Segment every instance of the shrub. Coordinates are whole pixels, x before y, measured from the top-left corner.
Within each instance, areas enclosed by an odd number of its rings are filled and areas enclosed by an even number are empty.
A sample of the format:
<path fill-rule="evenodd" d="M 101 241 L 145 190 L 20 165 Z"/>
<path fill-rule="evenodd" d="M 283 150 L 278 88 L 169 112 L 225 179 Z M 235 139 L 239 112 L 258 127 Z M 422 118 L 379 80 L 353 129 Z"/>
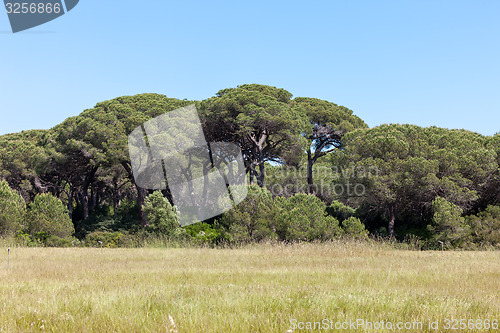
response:
<path fill-rule="evenodd" d="M 120 242 L 124 235 L 119 232 L 100 231 L 96 231 L 87 235 L 85 239 L 85 243 L 89 246 L 97 247 L 101 247 L 114 248 L 120 246 Z"/>
<path fill-rule="evenodd" d="M 12 234 L 21 230 L 25 221 L 26 207 L 25 201 L 20 194 L 10 188 L 6 181 L 0 181 L 0 234 Z"/>
<path fill-rule="evenodd" d="M 160 190 L 153 193 L 146 197 L 144 204 L 144 213 L 145 213 L 149 224 L 147 228 L 150 231 L 162 234 L 168 236 L 181 233 L 178 229 L 180 229 L 180 225 L 176 209 L 170 203 L 167 198 L 164 197 Z"/>
<path fill-rule="evenodd" d="M 346 237 L 357 239 L 364 239 L 368 238 L 368 232 L 365 227 L 365 226 L 361 221 L 361 220 L 355 217 L 351 216 L 342 222 L 342 228 Z"/>
<path fill-rule="evenodd" d="M 342 231 L 340 229 L 338 220 L 326 213 L 326 205 L 320 199 L 313 195 L 301 194 L 297 194 L 289 199 L 281 198 L 277 200 L 280 203 L 281 211 L 276 221 L 276 231 L 282 241 L 301 241 L 328 240 L 340 236 Z"/>
<path fill-rule="evenodd" d="M 45 246 L 52 247 L 70 247 L 76 243 L 80 243 L 79 242 L 76 238 L 61 238 L 57 236 L 53 235 L 50 235 L 45 241 Z"/>
<path fill-rule="evenodd" d="M 472 234 L 474 242 L 479 244 L 486 245 L 495 246 L 500 248 L 500 206 L 488 206 L 487 209 L 476 216 L 469 216 L 467 219 L 470 225 L 472 230 Z"/>
<path fill-rule="evenodd" d="M 435 242 L 443 242 L 445 245 L 453 247 L 458 247 L 465 244 L 468 240 L 470 233 L 470 227 L 466 224 L 465 219 L 462 215 L 463 211 L 461 208 L 441 197 L 437 197 L 432 204 L 432 208 L 434 212 L 433 219 L 433 225 L 429 225 L 428 228 L 433 234 L 431 239 Z"/>
<path fill-rule="evenodd" d="M 56 236 L 60 238 L 66 238 L 71 236 L 74 232 L 74 227 L 69 215 L 67 208 L 59 199 L 49 194 L 39 194 L 29 206 L 28 218 L 26 223 L 27 231 L 32 236 L 38 235 L 38 238 L 46 240 L 50 236 Z"/>
<path fill-rule="evenodd" d="M 277 237 L 272 228 L 272 222 L 277 212 L 274 200 L 270 192 L 266 189 L 253 185 L 248 187 L 248 193 L 246 199 L 238 205 L 229 211 L 222 214 L 218 222 L 227 232 L 228 241 L 235 243 L 244 243 L 257 242 Z"/>
<path fill-rule="evenodd" d="M 330 206 L 326 209 L 328 214 L 332 216 L 340 221 L 344 221 L 350 217 L 355 215 L 355 209 L 344 204 L 338 201 L 333 201 Z"/>
<path fill-rule="evenodd" d="M 207 244 L 214 245 L 218 243 L 222 238 L 222 234 L 221 230 L 214 228 L 209 224 L 200 222 L 200 223 L 193 224 L 185 227 L 186 232 L 190 236 L 192 241 L 197 244 Z"/>

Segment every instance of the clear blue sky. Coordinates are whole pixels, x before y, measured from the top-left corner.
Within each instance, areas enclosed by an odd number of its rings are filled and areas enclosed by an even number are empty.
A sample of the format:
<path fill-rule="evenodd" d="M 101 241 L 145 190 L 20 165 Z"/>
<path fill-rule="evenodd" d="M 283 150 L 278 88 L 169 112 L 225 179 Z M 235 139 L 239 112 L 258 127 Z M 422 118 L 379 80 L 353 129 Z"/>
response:
<path fill-rule="evenodd" d="M 285 88 L 296 96 L 315 97 L 332 101 L 350 108 L 371 126 L 387 123 L 409 123 L 425 126 L 434 125 L 451 128 L 466 128 L 489 136 L 500 130 L 500 1 L 416 0 L 370 1 L 176 1 L 80 0 L 79 6 L 60 18 L 26 32 L 11 34 L 6 12 L 0 12 L 0 134 L 36 128 L 49 128 L 101 101 L 121 96 L 149 92 L 161 93 L 171 97 L 201 100 L 213 96 L 218 90 L 246 83 L 259 83 Z"/>

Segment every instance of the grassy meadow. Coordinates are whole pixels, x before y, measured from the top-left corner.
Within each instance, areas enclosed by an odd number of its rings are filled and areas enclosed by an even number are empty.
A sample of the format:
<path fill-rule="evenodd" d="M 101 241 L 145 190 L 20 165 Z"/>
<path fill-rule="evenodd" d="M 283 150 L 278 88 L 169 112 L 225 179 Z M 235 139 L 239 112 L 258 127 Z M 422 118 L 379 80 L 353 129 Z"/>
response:
<path fill-rule="evenodd" d="M 444 331 L 445 319 L 500 319 L 500 252 L 426 252 L 397 250 L 385 245 L 348 242 L 338 242 L 327 244 L 259 245 L 233 249 L 183 248 L 102 249 L 98 248 L 11 248 L 9 269 L 7 265 L 7 247 L 1 248 L 0 293 L 0 331 L 5 332 L 287 332 L 294 331 L 291 322 L 312 322 L 326 319 L 338 322 L 360 319 L 375 322 L 423 322 L 423 330 L 411 329 L 404 331 Z M 438 330 L 428 328 L 429 321 L 440 321 Z M 355 331 L 351 328 L 324 331 Z M 360 327 L 357 332 L 368 331 Z"/>

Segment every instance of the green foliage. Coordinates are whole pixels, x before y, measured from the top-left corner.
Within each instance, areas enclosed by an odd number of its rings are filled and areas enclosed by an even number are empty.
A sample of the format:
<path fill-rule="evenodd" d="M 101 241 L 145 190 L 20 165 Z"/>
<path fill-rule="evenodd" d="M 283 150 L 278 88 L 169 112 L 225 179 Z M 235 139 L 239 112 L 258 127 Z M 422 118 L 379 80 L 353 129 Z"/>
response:
<path fill-rule="evenodd" d="M 451 130 L 434 127 L 424 128 L 412 125 L 393 125 L 381 125 L 372 129 L 355 130 L 344 137 L 345 150 L 336 156 L 334 163 L 355 171 L 343 180 L 365 185 L 366 194 L 360 197 L 352 196 L 347 199 L 356 204 L 385 217 L 386 221 L 390 221 L 388 229 L 392 234 L 394 220 L 405 221 L 407 229 L 418 227 L 423 229 L 432 219 L 431 203 L 438 195 L 466 210 L 470 209 L 487 190 L 492 174 L 498 171 L 495 151 L 486 147 L 487 140 L 479 134 L 463 130 Z M 367 173 L 359 170 L 373 170 Z M 413 219 L 403 219 L 411 215 Z"/>
<path fill-rule="evenodd" d="M 264 165 L 265 161 L 281 160 L 300 144 L 300 134 L 306 123 L 306 118 L 300 111 L 291 104 L 291 94 L 283 89 L 263 85 L 249 84 L 219 91 L 216 96 L 204 101 L 200 105 L 204 123 L 204 129 L 210 141 L 222 141 L 236 143 L 241 147 L 245 161 L 245 165 L 250 173 L 250 181 L 253 182 L 257 177 L 257 183 L 262 187 L 264 183 L 265 172 Z"/>
<path fill-rule="evenodd" d="M 0 234 L 4 235 L 7 234 L 12 234 L 21 230 L 24 224 L 26 211 L 26 203 L 20 194 L 10 188 L 8 183 L 2 180 L 0 183 Z"/>
<path fill-rule="evenodd" d="M 342 222 L 342 228 L 344 232 L 344 235 L 350 238 L 357 239 L 367 239 L 369 234 L 361 220 L 353 216 L 351 216 Z"/>
<path fill-rule="evenodd" d="M 115 248 L 115 247 L 128 245 L 127 242 L 127 237 L 123 233 L 117 232 L 96 231 L 88 234 L 86 237 L 85 242 L 88 246 L 97 247 Z"/>
<path fill-rule="evenodd" d="M 437 197 L 432 204 L 432 208 L 434 213 L 433 218 L 433 225 L 429 225 L 428 228 L 433 234 L 432 238 L 434 242 L 442 242 L 447 246 L 457 247 L 467 242 L 470 235 L 470 227 L 466 224 L 464 216 L 462 218 L 463 211 L 461 208 L 441 197 Z"/>
<path fill-rule="evenodd" d="M 51 235 L 47 237 L 47 238 L 44 242 L 45 246 L 52 247 L 70 247 L 75 245 L 75 243 L 79 245 L 79 241 L 75 238 L 61 238 L 55 235 Z"/>
<path fill-rule="evenodd" d="M 29 210 L 27 216 L 26 229 L 29 234 L 33 236 L 38 235 L 42 238 L 40 235 L 45 234 L 48 236 L 56 236 L 62 238 L 70 237 L 74 232 L 74 227 L 72 222 L 69 217 L 67 207 L 57 198 L 49 194 L 40 194 L 35 197 L 33 202 L 29 204 Z"/>
<path fill-rule="evenodd" d="M 248 186 L 248 195 L 244 201 L 229 211 L 222 214 L 218 222 L 221 226 L 227 230 L 229 241 L 233 243 L 243 244 L 253 242 L 259 242 L 265 240 L 276 238 L 271 223 L 277 214 L 277 208 L 270 192 L 255 185 Z"/>
<path fill-rule="evenodd" d="M 186 239 L 190 237 L 198 244 L 245 243 L 274 239 L 286 241 L 328 239 L 339 234 L 338 219 L 347 233 L 366 235 L 363 224 L 372 232 L 388 233 L 401 239 L 416 236 L 422 239 L 443 240 L 454 246 L 467 245 L 469 240 L 488 246 L 497 246 L 499 229 L 497 208 L 487 205 L 500 205 L 500 134 L 488 137 L 465 130 L 451 130 L 435 127 L 423 128 L 412 125 L 383 125 L 371 129 L 349 109 L 327 101 L 304 97 L 295 98 L 286 90 L 264 85 L 247 84 L 219 91 L 214 97 L 199 102 L 180 100 L 157 94 L 125 96 L 102 102 L 48 130 L 34 130 L 0 136 L 0 178 L 5 180 L 0 183 L 0 235 L 14 234 L 22 244 L 60 246 L 68 243 L 73 228 L 66 215 L 74 221 L 77 237 L 84 239 L 87 234 L 97 232 L 120 232 L 136 242 L 156 242 L 163 244 L 173 238 Z M 128 147 L 128 134 L 139 125 L 164 113 L 193 103 L 197 104 L 206 138 L 211 142 L 233 142 L 241 148 L 249 180 L 273 192 L 252 188 L 247 200 L 218 218 L 218 223 L 179 228 L 175 210 L 160 193 L 153 194 L 145 205 L 146 190 L 137 187 L 133 180 Z M 341 193 L 318 190 L 338 184 L 347 189 L 357 184 L 362 185 L 362 195 L 346 191 Z M 297 193 L 313 192 L 320 183 L 316 195 L 325 202 L 333 202 L 326 210 L 333 220 L 324 215 L 324 207 L 316 200 Z M 480 213 L 463 221 L 461 214 Z M 304 171 L 292 173 L 282 171 L 291 167 Z M 39 193 L 57 194 L 58 198 L 49 198 Z M 457 206 L 450 206 L 437 197 Z M 27 211 L 25 202 L 31 202 Z"/>
<path fill-rule="evenodd" d="M 472 235 L 475 243 L 483 245 L 496 246 L 494 247 L 500 248 L 500 206 L 495 206 L 489 205 L 486 210 L 480 213 L 476 216 L 472 215 L 467 218 L 467 222 L 471 227 L 472 231 Z"/>
<path fill-rule="evenodd" d="M 276 217 L 276 232 L 281 240 L 290 242 L 295 241 L 302 241 L 327 240 L 332 239 L 341 235 L 342 231 L 339 226 L 338 220 L 326 213 L 326 205 L 318 198 L 312 195 L 302 194 L 297 194 L 289 199 L 281 198 L 276 199 L 279 203 L 281 210 L 280 214 Z"/>
<path fill-rule="evenodd" d="M 355 215 L 355 209 L 342 203 L 338 201 L 333 201 L 327 208 L 326 210 L 328 214 L 332 216 L 342 222 L 343 221 Z"/>
<path fill-rule="evenodd" d="M 191 238 L 191 239 L 195 244 L 199 244 L 201 245 L 205 244 L 210 245 L 215 245 L 222 241 L 223 235 L 222 231 L 220 229 L 216 228 L 209 224 L 200 222 L 195 224 L 184 227 L 187 233 Z"/>
<path fill-rule="evenodd" d="M 179 233 L 180 225 L 176 209 L 170 203 L 167 198 L 164 197 L 160 190 L 155 192 L 146 197 L 143 210 L 146 215 L 149 224 L 147 229 L 153 232 L 160 233 L 169 236 L 173 236 Z"/>

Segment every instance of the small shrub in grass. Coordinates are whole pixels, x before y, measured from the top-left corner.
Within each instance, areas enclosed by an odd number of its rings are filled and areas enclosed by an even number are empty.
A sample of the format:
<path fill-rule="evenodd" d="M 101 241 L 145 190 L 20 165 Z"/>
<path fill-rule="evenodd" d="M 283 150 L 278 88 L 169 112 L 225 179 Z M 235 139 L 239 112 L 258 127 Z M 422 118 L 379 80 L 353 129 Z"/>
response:
<path fill-rule="evenodd" d="M 38 194 L 29 206 L 29 210 L 27 215 L 26 230 L 29 234 L 44 241 L 50 236 L 53 235 L 62 238 L 66 238 L 72 236 L 74 232 L 74 226 L 69 216 L 67 207 L 57 198 L 49 194 Z"/>
<path fill-rule="evenodd" d="M 194 244 L 202 245 L 203 244 L 214 245 L 218 243 L 222 238 L 222 234 L 221 230 L 215 229 L 210 224 L 201 222 L 194 224 L 184 227 L 184 228 L 190 237 Z"/>
<path fill-rule="evenodd" d="M 74 245 L 76 244 L 74 243 L 79 241 L 75 238 L 61 238 L 57 236 L 53 235 L 49 235 L 51 236 L 48 236 L 44 243 L 45 243 L 45 246 L 52 247 L 70 247 Z"/>
<path fill-rule="evenodd" d="M 441 197 L 437 197 L 432 203 L 432 207 L 434 212 L 433 219 L 433 224 L 428 226 L 428 230 L 432 233 L 431 241 L 436 248 L 439 242 L 443 242 L 446 247 L 453 247 L 453 248 L 465 246 L 469 240 L 470 234 L 470 227 L 466 223 L 465 219 L 462 215 L 463 211 L 461 208 Z"/>
<path fill-rule="evenodd" d="M 342 232 L 337 219 L 331 216 L 326 213 L 326 206 L 320 199 L 313 195 L 301 194 L 297 194 L 288 199 L 284 198 L 278 198 L 275 200 L 279 203 L 281 210 L 276 220 L 276 232 L 281 240 L 290 242 L 295 241 L 308 241 L 321 240 L 319 241 L 329 240 L 340 236 Z"/>
<path fill-rule="evenodd" d="M 145 200 L 144 206 L 143 206 L 148 222 L 147 230 L 156 233 L 162 234 L 169 237 L 174 237 L 186 234 L 181 230 L 179 220 L 176 209 L 170 203 L 167 198 L 166 199 L 160 191 L 155 191 L 154 193 L 149 195 Z"/>
<path fill-rule="evenodd" d="M 85 239 L 85 243 L 89 246 L 96 247 L 101 247 L 114 248 L 120 246 L 120 242 L 124 235 L 122 233 L 118 232 L 99 231 L 95 231 L 87 235 Z"/>
<path fill-rule="evenodd" d="M 221 216 L 217 222 L 219 225 L 227 231 L 227 240 L 232 243 L 242 244 L 246 243 L 257 242 L 277 238 L 272 227 L 272 223 L 278 211 L 272 196 L 268 190 L 254 185 L 248 187 L 248 194 L 245 200 L 235 207 Z"/>
<path fill-rule="evenodd" d="M 38 240 L 29 234 L 25 232 L 21 231 L 19 231 L 15 236 L 14 238 L 17 244 L 21 246 L 32 247 L 42 246 L 43 244 Z"/>
<path fill-rule="evenodd" d="M 369 234 L 361 220 L 355 217 L 351 216 L 342 222 L 342 228 L 346 237 L 360 240 L 363 239 L 367 239 Z"/>

